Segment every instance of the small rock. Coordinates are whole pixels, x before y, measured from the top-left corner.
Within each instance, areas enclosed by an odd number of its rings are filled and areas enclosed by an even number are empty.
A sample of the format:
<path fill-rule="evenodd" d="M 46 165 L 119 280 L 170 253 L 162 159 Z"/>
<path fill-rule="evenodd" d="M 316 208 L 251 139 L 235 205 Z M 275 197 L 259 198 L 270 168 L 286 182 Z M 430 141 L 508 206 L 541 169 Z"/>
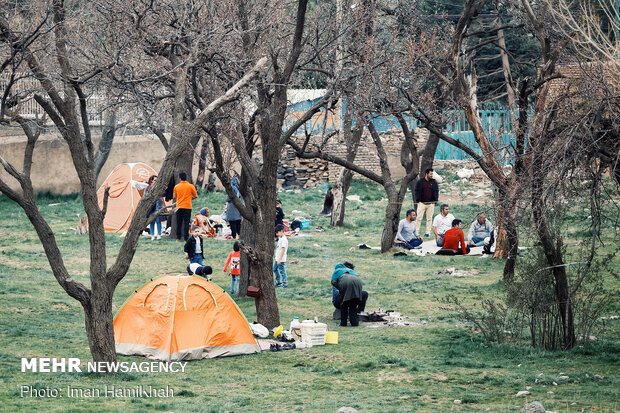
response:
<path fill-rule="evenodd" d="M 460 400 L 456 399 L 455 401 L 454 399 L 454 404 L 460 404 L 463 402 Z"/>
<path fill-rule="evenodd" d="M 557 386 L 558 385 L 557 382 L 553 381 L 555 382 L 552 382 L 553 387 L 554 386 Z"/>
<path fill-rule="evenodd" d="M 518 367 L 521 367 L 522 365 L 523 364 L 518 364 L 517 368 Z"/>
<path fill-rule="evenodd" d="M 541 373 L 540 373 L 539 372 L 538 377 L 541 377 L 545 374 Z"/>
<path fill-rule="evenodd" d="M 459 178 L 469 179 L 470 178 L 474 175 L 474 170 L 472 169 L 463 168 L 458 170 L 457 171 L 456 173 Z"/>
<path fill-rule="evenodd" d="M 526 390 L 530 390 L 532 387 L 533 386 L 526 386 Z"/>
<path fill-rule="evenodd" d="M 519 391 L 516 395 L 516 397 L 525 396 L 530 394 L 530 392 L 528 391 Z"/>
<path fill-rule="evenodd" d="M 346 407 L 346 406 L 338 409 L 336 413 L 359 413 L 357 409 L 350 407 Z"/>
<path fill-rule="evenodd" d="M 558 379 L 564 379 L 562 380 L 566 379 L 569 379 L 569 376 L 562 375 L 558 377 L 560 378 Z"/>
<path fill-rule="evenodd" d="M 537 401 L 533 401 L 535 402 L 528 403 L 521 409 L 521 413 L 545 413 L 546 411 L 542 404 Z"/>
<path fill-rule="evenodd" d="M 554 392 L 553 391 L 549 391 L 546 393 L 550 394 L 554 394 Z"/>
<path fill-rule="evenodd" d="M 602 376 L 598 374 L 597 373 L 594 377 L 598 379 L 603 379 L 603 376 Z"/>

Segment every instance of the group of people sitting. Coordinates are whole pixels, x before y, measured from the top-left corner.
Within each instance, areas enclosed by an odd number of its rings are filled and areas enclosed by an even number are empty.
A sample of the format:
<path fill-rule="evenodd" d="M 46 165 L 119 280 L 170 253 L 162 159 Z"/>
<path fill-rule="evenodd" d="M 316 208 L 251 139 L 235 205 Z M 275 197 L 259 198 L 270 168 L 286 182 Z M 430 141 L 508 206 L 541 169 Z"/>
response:
<path fill-rule="evenodd" d="M 454 217 L 449 211 L 449 205 L 443 203 L 440 208 L 440 213 L 433 219 L 432 228 L 435 238 L 436 245 L 442 248 L 435 254 L 444 255 L 467 255 L 470 251 L 470 247 L 476 247 L 485 245 L 485 240 L 491 237 L 493 230 L 493 225 L 487 220 L 484 212 L 478 213 L 475 220 L 471 223 L 469 231 L 467 235 L 467 241 L 464 233 L 462 229 L 462 221 Z M 413 209 L 409 209 L 406 214 L 406 218 L 399 221 L 398 230 L 394 242 L 395 245 L 408 249 L 421 249 L 424 240 L 418 233 L 416 222 L 416 211 Z M 424 237 L 431 238 L 428 232 Z"/>

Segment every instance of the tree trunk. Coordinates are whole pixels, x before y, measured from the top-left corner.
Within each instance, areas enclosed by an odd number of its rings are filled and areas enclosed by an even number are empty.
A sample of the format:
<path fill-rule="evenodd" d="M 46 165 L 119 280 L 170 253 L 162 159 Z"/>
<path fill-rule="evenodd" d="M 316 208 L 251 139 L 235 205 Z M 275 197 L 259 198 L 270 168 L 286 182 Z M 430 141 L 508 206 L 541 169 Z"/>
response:
<path fill-rule="evenodd" d="M 279 150 L 276 155 L 265 153 L 280 149 L 270 145 L 263 150 L 264 162 L 260 181 L 262 186 L 253 188 L 256 201 L 258 207 L 255 221 L 252 226 L 254 230 L 254 243 L 253 248 L 256 253 L 256 259 L 250 261 L 250 271 L 252 284 L 261 287 L 262 295 L 255 302 L 258 322 L 270 329 L 280 324 L 279 312 L 274 283 L 274 279 L 272 266 L 274 257 L 274 237 L 275 205 L 277 194 L 276 186 L 277 182 L 275 173 L 279 158 Z"/>
<path fill-rule="evenodd" d="M 497 246 L 493 258 L 501 258 L 506 259 L 503 274 L 504 280 L 513 279 L 518 249 L 518 233 L 516 224 L 517 208 L 516 201 L 517 183 L 513 181 L 510 188 L 499 188 L 498 201 L 496 230 Z"/>
<path fill-rule="evenodd" d="M 532 208 L 536 229 L 544 250 L 548 265 L 551 267 L 555 282 L 555 294 L 559 310 L 562 323 L 563 341 L 562 349 L 569 349 L 575 346 L 576 337 L 575 339 L 574 317 L 572 307 L 566 268 L 562 255 L 562 243 L 561 238 L 557 235 L 557 242 L 554 242 L 553 237 L 549 230 L 545 214 L 545 208 L 543 198 L 543 175 L 540 167 L 536 166 L 542 163 L 539 161 L 535 161 L 533 174 L 534 178 L 532 184 L 533 189 L 532 194 Z"/>
<path fill-rule="evenodd" d="M 342 168 L 336 183 L 332 188 L 333 200 L 333 205 L 330 223 L 331 226 L 343 226 L 344 222 L 345 213 L 346 195 L 349 189 L 353 173 L 349 170 L 345 168 Z"/>
<path fill-rule="evenodd" d="M 104 117 L 104 123 L 100 140 L 97 151 L 94 156 L 94 166 L 95 182 L 96 182 L 100 172 L 107 160 L 111 150 L 116 130 L 116 116 L 115 112 L 111 110 L 106 110 Z"/>
<path fill-rule="evenodd" d="M 398 223 L 400 219 L 400 215 L 402 202 L 395 190 L 388 190 L 386 187 L 386 191 L 388 194 L 388 203 L 385 214 L 385 221 L 381 239 L 381 253 L 384 253 L 390 250 L 393 246 L 394 240 L 398 227 Z"/>
<path fill-rule="evenodd" d="M 202 143 L 199 161 L 196 182 L 196 187 L 199 188 L 203 187 L 206 174 L 206 158 L 208 151 L 209 143 L 209 139 L 205 136 Z"/>
<path fill-rule="evenodd" d="M 251 265 L 249 257 L 243 251 L 240 255 L 241 273 L 240 275 L 238 297 L 244 297 L 247 293 L 247 287 L 250 285 L 256 286 L 250 283 L 252 275 L 251 272 Z M 241 224 L 241 239 L 247 244 L 253 246 L 255 245 L 255 239 L 253 225 L 250 221 L 244 219 Z"/>
<path fill-rule="evenodd" d="M 94 362 L 101 361 L 112 362 L 117 360 L 114 337 L 112 303 L 112 293 L 109 288 L 102 285 L 96 286 L 101 283 L 94 283 L 91 297 L 87 304 L 83 304 L 85 316 L 85 325 L 91 354 Z"/>
<path fill-rule="evenodd" d="M 195 150 L 194 150 L 200 138 L 200 134 L 191 138 L 190 143 L 184 150 L 181 155 L 176 162 L 177 177 L 179 172 L 185 172 L 188 178 L 188 182 L 194 182 L 192 173 Z"/>

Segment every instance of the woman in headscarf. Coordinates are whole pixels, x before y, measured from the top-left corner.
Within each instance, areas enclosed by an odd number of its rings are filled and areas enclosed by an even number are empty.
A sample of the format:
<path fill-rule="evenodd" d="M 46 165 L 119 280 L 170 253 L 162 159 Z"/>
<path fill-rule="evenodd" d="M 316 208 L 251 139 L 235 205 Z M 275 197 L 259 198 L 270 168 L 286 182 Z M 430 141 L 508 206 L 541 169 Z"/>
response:
<path fill-rule="evenodd" d="M 361 278 L 354 270 L 354 265 L 345 261 L 343 264 L 337 264 L 332 275 L 331 282 L 333 289 L 333 297 L 332 301 L 335 308 L 340 310 L 340 326 L 347 326 L 347 319 L 348 317 L 352 326 L 359 326 L 358 314 L 364 311 L 368 295 L 363 289 Z"/>
<path fill-rule="evenodd" d="M 209 219 L 210 213 L 209 209 L 205 207 L 200 210 L 194 217 L 192 221 L 191 225 L 198 227 L 201 236 L 210 237 L 214 237 L 216 232 Z"/>

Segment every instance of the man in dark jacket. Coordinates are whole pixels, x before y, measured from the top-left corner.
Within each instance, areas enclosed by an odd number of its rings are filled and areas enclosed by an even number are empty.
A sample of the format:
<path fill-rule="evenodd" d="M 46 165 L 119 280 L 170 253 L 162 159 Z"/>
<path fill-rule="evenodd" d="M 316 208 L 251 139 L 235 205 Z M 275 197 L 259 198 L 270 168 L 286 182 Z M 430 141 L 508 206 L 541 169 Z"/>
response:
<path fill-rule="evenodd" d="M 438 200 L 439 189 L 437 181 L 433 177 L 433 168 L 428 168 L 425 172 L 425 176 L 421 179 L 418 180 L 414 188 L 415 200 L 418 205 L 417 210 L 417 215 L 416 226 L 421 233 L 421 225 L 424 214 L 426 214 L 426 230 L 424 236 L 426 238 L 430 237 L 435 204 Z"/>
<path fill-rule="evenodd" d="M 358 313 L 364 311 L 368 295 L 367 291 L 363 291 L 361 278 L 354 270 L 353 264 L 346 262 L 343 264 L 337 264 L 332 275 L 331 283 L 334 288 L 333 300 L 333 304 L 336 308 L 341 310 L 340 323 L 341 326 L 347 326 L 347 319 L 348 317 L 352 326 L 359 326 Z"/>

